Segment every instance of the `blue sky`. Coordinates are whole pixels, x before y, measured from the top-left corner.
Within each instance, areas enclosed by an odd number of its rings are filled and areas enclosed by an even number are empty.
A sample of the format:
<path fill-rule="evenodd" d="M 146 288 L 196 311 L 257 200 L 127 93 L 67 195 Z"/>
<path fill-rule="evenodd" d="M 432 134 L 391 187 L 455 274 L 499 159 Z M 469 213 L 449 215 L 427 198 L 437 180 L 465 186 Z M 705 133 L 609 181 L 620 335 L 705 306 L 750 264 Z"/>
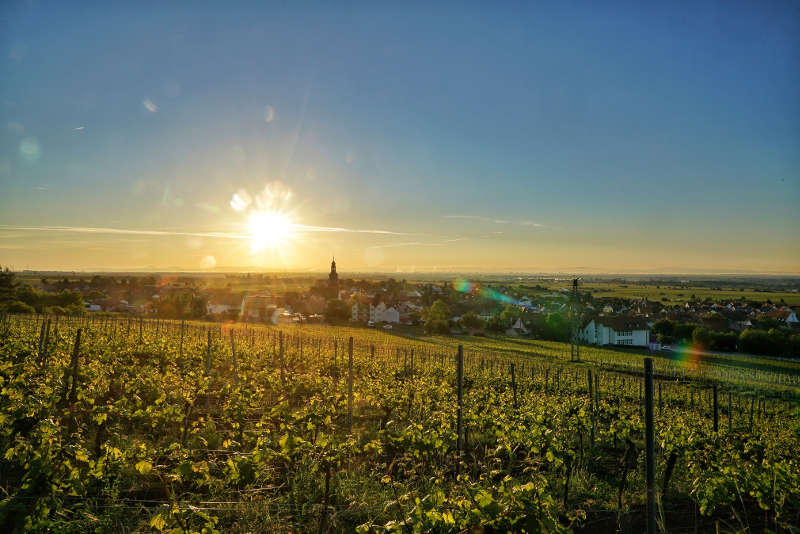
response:
<path fill-rule="evenodd" d="M 324 258 L 335 252 L 352 270 L 714 271 L 800 272 L 800 179 L 800 4 L 789 2 L 540 3 L 466 4 L 292 4 L 147 3 L 110 7 L 100 3 L 9 2 L 0 7 L 0 181 L 0 263 L 39 268 L 180 267 L 239 266 L 279 269 L 325 269 Z M 243 232 L 244 220 L 227 205 L 236 190 L 256 193 L 276 181 L 293 194 L 282 206 L 297 224 L 350 230 L 383 229 L 394 234 L 302 231 L 273 250 L 255 253 L 237 239 L 46 230 L 31 227 L 106 228 L 184 233 Z"/>

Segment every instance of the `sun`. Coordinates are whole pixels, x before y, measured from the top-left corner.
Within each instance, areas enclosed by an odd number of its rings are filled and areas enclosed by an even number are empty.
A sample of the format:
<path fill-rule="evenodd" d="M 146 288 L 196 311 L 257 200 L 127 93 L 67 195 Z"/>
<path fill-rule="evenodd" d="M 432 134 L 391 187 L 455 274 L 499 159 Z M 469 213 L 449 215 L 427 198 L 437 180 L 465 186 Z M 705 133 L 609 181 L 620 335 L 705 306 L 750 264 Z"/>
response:
<path fill-rule="evenodd" d="M 291 236 L 291 232 L 293 226 L 290 220 L 286 215 L 275 212 L 266 212 L 262 211 L 252 213 L 249 218 L 249 228 L 251 247 L 252 252 L 258 252 L 268 247 L 276 248 Z"/>

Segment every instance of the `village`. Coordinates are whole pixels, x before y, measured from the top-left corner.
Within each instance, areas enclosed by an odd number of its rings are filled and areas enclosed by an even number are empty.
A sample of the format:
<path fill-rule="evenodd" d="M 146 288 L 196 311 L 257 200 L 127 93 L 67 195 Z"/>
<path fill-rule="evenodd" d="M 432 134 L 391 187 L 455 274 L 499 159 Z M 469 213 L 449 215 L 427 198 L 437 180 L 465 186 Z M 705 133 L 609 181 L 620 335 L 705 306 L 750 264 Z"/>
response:
<path fill-rule="evenodd" d="M 90 278 L 35 279 L 30 290 L 44 295 L 79 294 L 85 313 L 107 313 L 179 319 L 195 319 L 273 324 L 348 324 L 387 330 L 422 331 L 436 334 L 503 335 L 655 350 L 668 349 L 680 342 L 694 343 L 709 349 L 733 352 L 747 348 L 749 352 L 779 355 L 786 353 L 795 354 L 800 337 L 799 310 L 783 303 L 742 298 L 723 301 L 688 299 L 680 304 L 643 298 L 595 297 L 588 291 L 574 292 L 567 287 L 547 291 L 481 284 L 460 279 L 439 281 L 376 280 L 340 278 L 335 259 L 326 278 L 300 279 L 258 290 L 259 275 L 239 274 L 225 275 L 224 284 L 211 284 L 191 275 L 135 276 L 94 275 Z M 76 313 L 75 303 L 68 309 L 57 305 L 44 308 L 32 305 L 35 312 Z"/>

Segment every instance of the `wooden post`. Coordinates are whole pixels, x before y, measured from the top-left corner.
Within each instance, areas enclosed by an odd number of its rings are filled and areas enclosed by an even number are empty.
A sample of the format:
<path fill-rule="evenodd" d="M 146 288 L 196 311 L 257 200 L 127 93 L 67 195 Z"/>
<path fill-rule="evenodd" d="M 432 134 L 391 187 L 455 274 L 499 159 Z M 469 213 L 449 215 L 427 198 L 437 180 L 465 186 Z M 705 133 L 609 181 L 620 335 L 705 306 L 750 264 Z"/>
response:
<path fill-rule="evenodd" d="M 181 319 L 180 330 L 180 335 L 179 354 L 179 358 L 182 359 L 183 355 L 184 332 L 185 326 L 185 321 Z"/>
<path fill-rule="evenodd" d="M 718 424 L 718 388 L 717 384 L 713 384 L 713 429 L 715 433 L 719 431 Z"/>
<path fill-rule="evenodd" d="M 353 339 L 352 335 L 349 339 L 348 348 L 348 352 L 349 356 L 348 361 L 348 434 L 352 434 L 353 406 Z"/>
<path fill-rule="evenodd" d="M 143 340 L 143 319 L 144 318 L 140 317 L 139 326 L 139 344 L 142 344 Z"/>
<path fill-rule="evenodd" d="M 646 467 L 646 530 L 647 534 L 657 534 L 656 521 L 655 454 L 654 425 L 653 402 L 653 362 L 651 358 L 644 358 L 644 365 L 645 413 Z"/>
<path fill-rule="evenodd" d="M 206 375 L 209 379 L 210 383 L 211 365 L 211 331 L 210 328 L 207 332 L 207 346 L 205 366 Z M 207 411 L 210 415 L 210 387 L 206 397 Z"/>
<path fill-rule="evenodd" d="M 587 369 L 588 383 L 588 388 L 590 404 L 590 411 L 591 425 L 590 434 L 591 444 L 594 445 L 594 429 L 595 423 L 594 402 L 593 385 L 593 381 L 591 369 Z"/>
<path fill-rule="evenodd" d="M 44 318 L 42 318 L 38 346 L 37 354 L 37 358 L 40 362 L 42 358 L 42 349 L 44 342 L 45 332 L 46 326 L 46 322 Z"/>
<path fill-rule="evenodd" d="M 279 331 L 279 355 L 280 375 L 281 381 L 283 386 L 285 386 L 285 381 L 284 358 L 284 342 L 283 331 Z"/>
<path fill-rule="evenodd" d="M 48 319 L 44 342 L 43 353 L 42 368 L 46 370 L 47 366 L 47 362 L 49 354 L 49 343 L 51 328 L 51 321 L 52 320 Z"/>
<path fill-rule="evenodd" d="M 67 390 L 66 389 L 67 385 L 65 380 L 65 392 L 64 399 L 72 404 L 76 401 L 77 389 L 77 384 L 79 368 L 79 354 L 81 339 L 82 329 L 78 327 L 70 364 L 70 371 L 71 381 L 68 395 L 66 394 Z"/>
<path fill-rule="evenodd" d="M 515 364 L 512 362 L 510 365 L 511 378 L 513 393 L 513 397 L 514 407 L 516 408 L 518 407 L 517 396 L 517 387 L 515 377 Z"/>
<path fill-rule="evenodd" d="M 663 406 L 662 399 L 662 384 L 660 380 L 658 382 L 658 407 L 659 415 L 663 414 L 662 413 Z"/>
<path fill-rule="evenodd" d="M 334 338 L 334 347 L 333 370 L 333 377 L 334 381 L 338 381 L 338 371 L 337 367 L 338 363 L 338 340 Z"/>
<path fill-rule="evenodd" d="M 211 372 L 211 330 L 207 330 L 207 347 L 205 364 L 205 368 L 206 376 L 210 376 Z"/>
<path fill-rule="evenodd" d="M 456 473 L 459 474 L 461 457 L 463 450 L 463 366 L 463 346 L 459 344 L 456 361 L 457 399 L 457 449 L 458 455 L 456 469 Z"/>
<path fill-rule="evenodd" d="M 594 390 L 595 398 L 595 409 L 598 410 L 599 408 L 600 395 L 599 374 L 595 373 L 594 379 L 595 381 L 595 386 Z"/>
<path fill-rule="evenodd" d="M 754 412 L 755 396 L 751 397 L 750 409 L 749 422 L 749 432 L 751 432 L 752 434 L 754 417 Z"/>
<path fill-rule="evenodd" d="M 235 347 L 234 334 L 234 330 L 235 329 L 231 328 L 230 333 L 230 339 L 232 354 L 232 358 L 234 377 L 234 381 L 235 385 L 239 386 L 238 368 L 238 364 L 236 352 Z"/>
<path fill-rule="evenodd" d="M 730 434 L 732 431 L 732 394 L 729 390 L 728 395 L 728 430 Z"/>

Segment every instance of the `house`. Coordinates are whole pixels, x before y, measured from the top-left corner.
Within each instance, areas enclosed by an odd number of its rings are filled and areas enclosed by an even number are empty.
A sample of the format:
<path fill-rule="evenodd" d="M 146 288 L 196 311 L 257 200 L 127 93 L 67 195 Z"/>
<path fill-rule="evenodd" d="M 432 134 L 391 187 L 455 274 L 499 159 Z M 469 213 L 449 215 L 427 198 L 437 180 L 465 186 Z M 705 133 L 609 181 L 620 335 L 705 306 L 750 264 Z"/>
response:
<path fill-rule="evenodd" d="M 247 321 L 265 321 L 269 320 L 275 307 L 275 300 L 273 296 L 267 293 L 259 293 L 245 296 L 242 305 L 242 314 Z"/>
<path fill-rule="evenodd" d="M 409 301 L 402 302 L 396 307 L 399 313 L 399 315 L 401 324 L 410 324 L 419 319 L 421 313 L 422 307 L 415 304 Z"/>
<path fill-rule="evenodd" d="M 382 301 L 376 306 L 370 305 L 369 312 L 369 321 L 376 323 L 382 322 L 387 323 L 400 323 L 400 315 L 398 310 L 393 307 L 387 307 Z"/>
<path fill-rule="evenodd" d="M 244 300 L 240 296 L 230 295 L 218 297 L 208 301 L 206 307 L 207 314 L 212 315 L 229 314 L 227 313 L 234 312 L 241 313 Z"/>
<path fill-rule="evenodd" d="M 354 299 L 351 309 L 351 318 L 352 322 L 365 323 L 370 320 L 370 305 L 365 301 Z"/>
<path fill-rule="evenodd" d="M 785 307 L 768 312 L 767 315 L 772 318 L 782 322 L 788 326 L 792 326 L 795 324 L 800 323 L 796 314 L 790 307 L 784 306 Z"/>
<path fill-rule="evenodd" d="M 507 335 L 513 336 L 528 335 L 529 331 L 525 326 L 521 318 L 517 318 L 517 319 L 514 323 L 506 332 Z"/>
<path fill-rule="evenodd" d="M 284 308 L 276 308 L 273 312 L 270 321 L 274 324 L 292 324 L 294 321 L 295 323 L 293 314 L 288 310 Z"/>
<path fill-rule="evenodd" d="M 650 329 L 645 319 L 639 317 L 619 316 L 599 316 L 584 326 L 580 334 L 583 341 L 589 344 L 600 345 L 621 345 L 647 347 L 650 339 Z"/>

